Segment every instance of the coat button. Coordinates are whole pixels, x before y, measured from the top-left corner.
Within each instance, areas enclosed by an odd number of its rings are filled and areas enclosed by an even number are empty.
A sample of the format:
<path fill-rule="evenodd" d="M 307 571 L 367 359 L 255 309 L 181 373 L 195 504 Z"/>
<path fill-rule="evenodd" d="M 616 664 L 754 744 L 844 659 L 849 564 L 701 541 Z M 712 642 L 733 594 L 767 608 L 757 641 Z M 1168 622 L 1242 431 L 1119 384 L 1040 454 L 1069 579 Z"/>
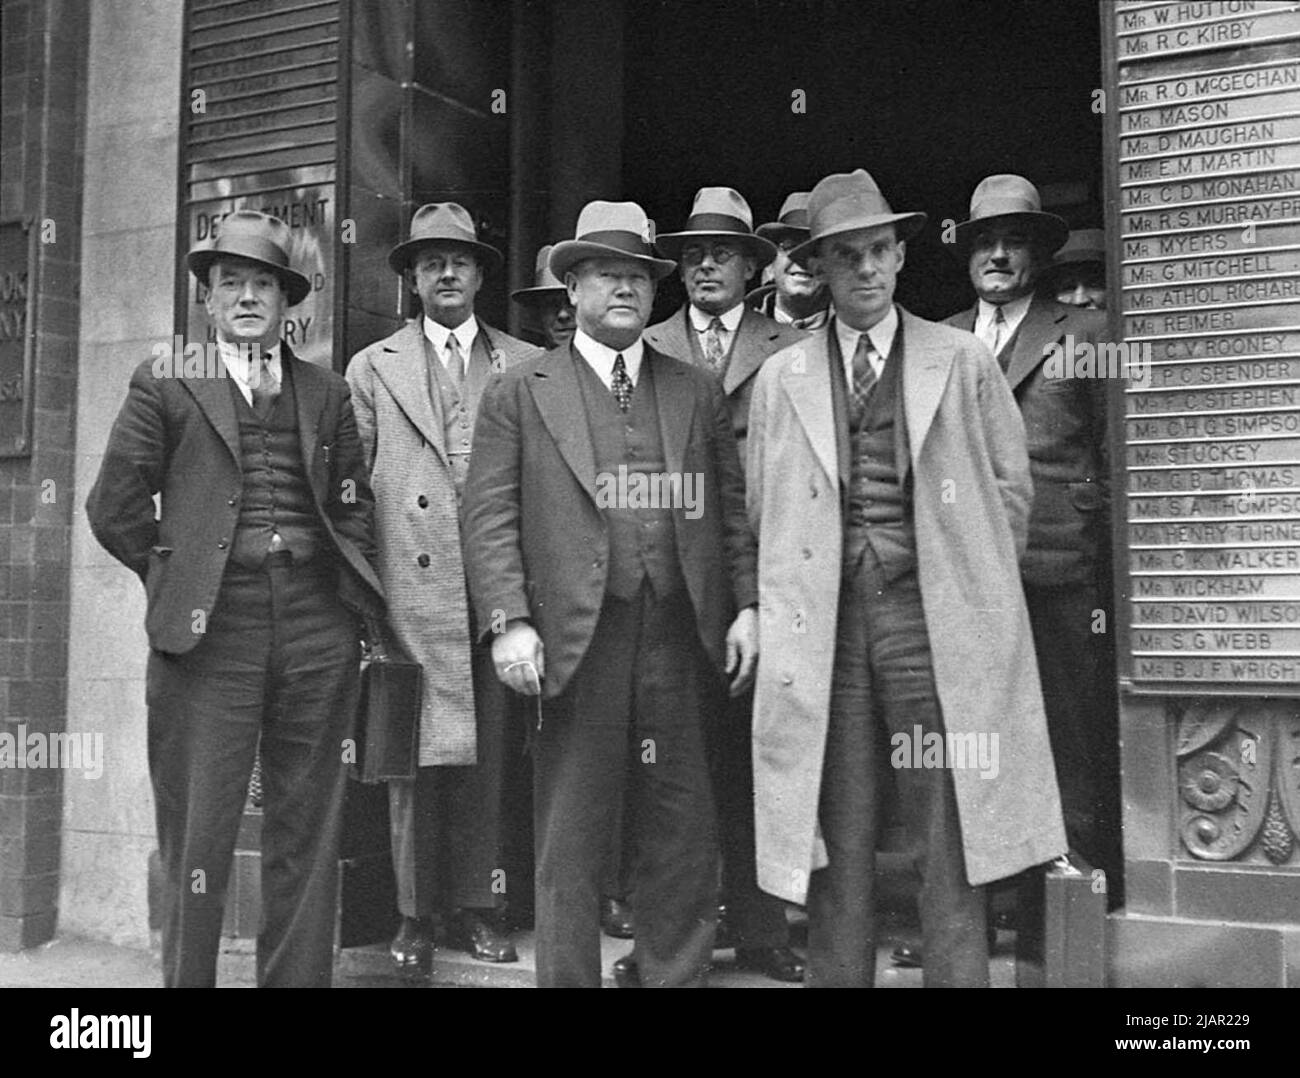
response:
<path fill-rule="evenodd" d="M 217 542 L 217 547 L 221 550 L 225 550 L 228 545 L 228 541 L 223 538 Z"/>
<path fill-rule="evenodd" d="M 426 553 L 421 553 L 417 558 L 417 564 L 422 568 L 430 566 L 430 556 Z"/>
<path fill-rule="evenodd" d="M 228 506 L 232 506 L 232 507 L 236 505 L 236 500 L 234 497 L 230 497 L 227 501 Z"/>
<path fill-rule="evenodd" d="M 793 677 L 788 675 L 784 675 L 781 679 L 782 686 L 789 686 L 793 684 Z"/>
<path fill-rule="evenodd" d="M 420 494 L 417 499 L 417 506 L 423 509 L 427 508 L 429 503 L 426 495 Z"/>
<path fill-rule="evenodd" d="M 802 548 L 802 555 L 805 560 L 811 559 L 813 555 L 811 549 L 807 548 Z"/>

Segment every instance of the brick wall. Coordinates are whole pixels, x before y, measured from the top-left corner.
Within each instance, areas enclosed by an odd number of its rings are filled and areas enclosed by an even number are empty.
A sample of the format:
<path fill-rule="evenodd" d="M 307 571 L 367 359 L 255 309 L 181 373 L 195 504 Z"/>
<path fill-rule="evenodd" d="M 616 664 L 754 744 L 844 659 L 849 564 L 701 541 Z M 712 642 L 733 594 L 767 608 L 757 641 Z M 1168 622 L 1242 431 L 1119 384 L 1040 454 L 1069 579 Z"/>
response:
<path fill-rule="evenodd" d="M 70 535 L 73 512 L 74 410 L 78 350 L 82 165 L 84 124 L 87 5 L 77 0 L 0 0 L 4 114 L 0 136 L 0 219 L 31 216 L 47 241 L 37 244 L 36 288 L 32 456 L 0 460 L 0 733 L 50 733 L 64 730 L 67 692 Z M 55 931 L 58 899 L 63 776 L 58 769 L 0 767 L 0 951 L 23 949 L 51 939 Z"/>

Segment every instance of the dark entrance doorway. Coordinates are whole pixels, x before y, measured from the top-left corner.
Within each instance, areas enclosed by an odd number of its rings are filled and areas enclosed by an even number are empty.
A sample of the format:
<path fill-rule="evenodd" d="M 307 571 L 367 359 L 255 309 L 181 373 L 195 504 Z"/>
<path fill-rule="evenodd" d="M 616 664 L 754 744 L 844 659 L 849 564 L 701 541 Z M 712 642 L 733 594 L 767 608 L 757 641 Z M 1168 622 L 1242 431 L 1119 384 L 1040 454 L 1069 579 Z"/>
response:
<path fill-rule="evenodd" d="M 681 226 L 695 190 L 703 185 L 732 185 L 748 199 L 758 221 L 772 220 L 787 192 L 808 189 L 828 173 L 866 167 L 896 208 L 927 211 L 931 222 L 909 249 L 898 299 L 919 316 L 940 319 L 970 302 L 966 273 L 940 242 L 943 220 L 964 220 L 972 189 L 987 174 L 1022 173 L 1040 186 L 1046 204 L 1076 227 L 1101 226 L 1102 116 L 1093 111 L 1094 91 L 1101 83 L 1098 9 L 1091 4 L 1045 4 L 1031 0 L 988 2 L 749 2 L 707 5 L 670 0 L 625 6 L 623 196 L 641 203 L 663 232 Z M 658 305 L 665 312 L 680 302 L 680 292 L 664 286 Z M 805 111 L 797 111 L 796 91 L 803 91 Z"/>

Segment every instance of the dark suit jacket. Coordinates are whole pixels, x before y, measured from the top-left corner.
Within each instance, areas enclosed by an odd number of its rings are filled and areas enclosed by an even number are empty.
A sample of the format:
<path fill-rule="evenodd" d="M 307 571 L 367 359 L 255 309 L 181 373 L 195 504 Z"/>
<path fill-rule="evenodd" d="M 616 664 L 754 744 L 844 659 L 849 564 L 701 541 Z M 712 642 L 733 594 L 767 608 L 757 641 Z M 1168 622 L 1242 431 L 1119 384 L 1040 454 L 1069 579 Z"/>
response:
<path fill-rule="evenodd" d="M 545 645 L 545 696 L 554 697 L 564 689 L 591 642 L 605 594 L 609 549 L 607 523 L 597 504 L 594 452 L 575 365 L 586 361 L 568 345 L 507 370 L 491 382 L 481 401 L 465 498 L 464 555 L 478 626 L 498 628 L 513 619 L 532 619 Z M 673 515 L 678 556 L 694 609 L 700 641 L 721 675 L 725 662 L 725 633 L 737 610 L 756 603 L 755 549 L 745 516 L 743 477 L 724 397 L 711 376 L 646 347 L 643 363 L 652 364 L 667 471 L 695 475 L 703 512 L 691 520 L 679 509 Z"/>
<path fill-rule="evenodd" d="M 781 349 L 807 336 L 806 332 L 778 322 L 747 307 L 737 328 L 723 377 L 723 385 L 742 463 L 745 459 L 749 412 L 755 376 L 766 358 Z M 646 329 L 644 341 L 658 351 L 686 363 L 702 367 L 706 365 L 699 344 L 699 335 L 689 323 L 689 305 L 685 305 L 671 317 Z"/>
<path fill-rule="evenodd" d="M 1104 314 L 1072 307 L 1036 295 L 1008 347 L 1012 350 L 1005 374 L 1024 418 L 1034 491 L 1027 552 L 1021 566 L 1024 581 L 1037 586 L 1060 586 L 1094 581 L 1109 559 L 1109 482 L 1107 432 L 1106 378 L 1047 377 L 1045 361 L 1053 345 L 1086 344 L 1095 348 L 1105 335 Z M 977 305 L 946 319 L 948 324 L 973 332 Z"/>
<path fill-rule="evenodd" d="M 145 360 L 133 371 L 127 398 L 112 429 L 99 474 L 86 504 L 91 530 L 102 545 L 145 582 L 148 602 L 146 628 L 151 647 L 177 655 L 191 650 L 202 637 L 195 629 L 196 613 L 211 614 L 229 555 L 242 494 L 238 419 L 224 367 L 216 377 L 176 377 L 163 360 Z M 282 343 L 282 362 L 291 366 L 303 458 L 320 520 L 341 561 L 340 595 L 357 613 L 376 614 L 382 611 L 382 589 L 373 570 L 373 500 L 346 381 L 335 373 L 297 359 Z M 153 495 L 161 493 L 161 514 L 156 516 Z"/>

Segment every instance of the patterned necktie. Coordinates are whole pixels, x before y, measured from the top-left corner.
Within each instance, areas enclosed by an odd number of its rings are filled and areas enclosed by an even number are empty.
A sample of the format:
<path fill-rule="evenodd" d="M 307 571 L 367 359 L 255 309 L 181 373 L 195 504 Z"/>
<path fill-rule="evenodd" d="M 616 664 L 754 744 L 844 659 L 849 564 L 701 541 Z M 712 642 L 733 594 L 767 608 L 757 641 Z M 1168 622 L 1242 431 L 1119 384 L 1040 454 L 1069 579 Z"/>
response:
<path fill-rule="evenodd" d="M 619 405 L 621 412 L 627 413 L 629 409 L 633 392 L 633 384 L 627 372 L 622 353 L 616 355 L 613 370 L 611 389 Z"/>
<path fill-rule="evenodd" d="M 852 361 L 852 382 L 850 389 L 852 400 L 851 419 L 854 430 L 859 427 L 865 415 L 867 402 L 877 380 L 875 370 L 868 358 L 876 353 L 867 333 L 862 333 L 859 338 Z"/>
<path fill-rule="evenodd" d="M 998 306 L 995 310 L 992 346 L 993 355 L 997 356 L 1005 342 L 1006 321 L 1002 306 Z"/>
<path fill-rule="evenodd" d="M 269 365 L 271 357 L 267 354 L 262 354 L 258 365 L 250 364 L 250 384 L 253 408 L 256 414 L 264 421 L 268 419 L 280 392 L 280 385 Z"/>
<path fill-rule="evenodd" d="M 459 347 L 458 339 L 454 333 L 449 333 L 446 347 L 447 359 L 446 368 L 451 379 L 459 394 L 463 389 L 465 375 L 463 355 Z"/>
<path fill-rule="evenodd" d="M 704 353 L 706 361 L 711 370 L 718 372 L 724 364 L 726 355 L 723 343 L 724 324 L 720 318 L 715 315 L 704 333 Z"/>

